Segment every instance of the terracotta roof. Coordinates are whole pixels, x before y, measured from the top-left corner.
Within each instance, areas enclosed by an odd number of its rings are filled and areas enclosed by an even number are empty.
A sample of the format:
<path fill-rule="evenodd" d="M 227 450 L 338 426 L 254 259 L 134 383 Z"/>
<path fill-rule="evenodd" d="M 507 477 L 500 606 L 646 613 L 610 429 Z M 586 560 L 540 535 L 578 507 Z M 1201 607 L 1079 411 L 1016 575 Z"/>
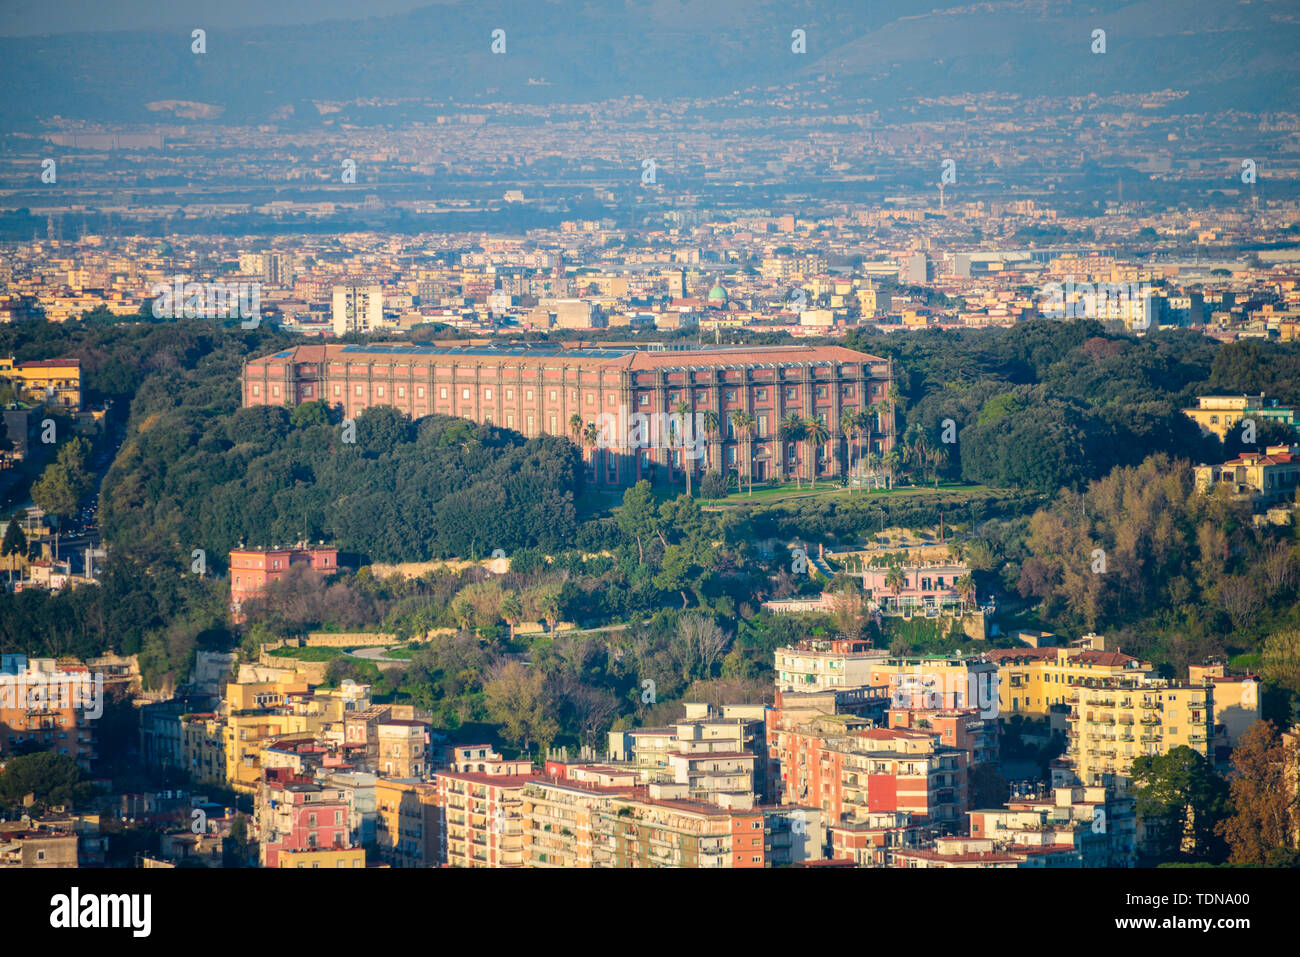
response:
<path fill-rule="evenodd" d="M 837 346 L 781 346 L 649 352 L 620 348 L 602 348 L 594 342 L 592 349 L 531 350 L 483 347 L 464 352 L 441 351 L 403 343 L 380 343 L 373 351 L 363 346 L 336 343 L 325 345 L 302 345 L 249 360 L 250 365 L 280 360 L 290 363 L 315 363 L 353 359 L 365 362 L 390 359 L 425 364 L 456 361 L 515 366 L 554 362 L 632 371 L 751 364 L 830 362 L 852 363 L 885 362 L 883 358 Z"/>

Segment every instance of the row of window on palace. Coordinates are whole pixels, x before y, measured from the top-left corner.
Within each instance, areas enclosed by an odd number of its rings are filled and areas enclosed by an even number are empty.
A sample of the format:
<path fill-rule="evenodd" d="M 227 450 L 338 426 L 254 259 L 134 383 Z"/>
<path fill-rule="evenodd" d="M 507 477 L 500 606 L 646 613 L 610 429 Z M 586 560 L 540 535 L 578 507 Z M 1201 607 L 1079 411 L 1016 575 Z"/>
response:
<path fill-rule="evenodd" d="M 709 390 L 695 390 L 695 403 L 697 407 L 707 407 L 709 403 Z M 841 393 L 842 398 L 856 398 L 856 384 L 842 384 Z M 787 401 L 799 401 L 799 386 L 786 386 L 785 397 Z M 646 390 L 638 393 L 638 406 L 651 407 L 652 395 Z M 755 389 L 755 402 L 768 401 L 769 387 L 760 387 Z M 814 398 L 828 398 L 829 385 L 821 384 L 814 387 Z M 374 388 L 376 399 L 388 398 L 386 384 L 376 384 Z M 367 386 L 363 382 L 353 386 L 355 398 L 365 398 Z M 725 389 L 724 400 L 728 403 L 737 402 L 737 389 Z M 673 405 L 681 400 L 682 392 L 670 391 L 667 395 L 668 404 Z M 416 399 L 426 399 L 426 385 L 413 386 Z M 407 385 L 396 385 L 395 398 L 407 399 Z M 302 397 L 311 397 L 315 395 L 313 384 L 302 384 Z M 483 401 L 493 401 L 495 394 L 493 387 L 483 387 Z M 332 387 L 332 397 L 342 399 L 344 386 L 335 383 Z M 585 405 L 597 406 L 596 392 L 585 393 Z M 474 390 L 470 387 L 462 387 L 461 400 L 472 400 Z M 270 398 L 282 398 L 280 385 L 272 384 L 270 388 Z M 883 395 L 883 385 L 873 384 L 870 388 L 870 396 Z M 618 403 L 618 396 L 607 393 L 606 404 L 614 408 Z M 438 399 L 449 400 L 449 387 L 441 386 Z M 505 401 L 514 401 L 514 389 L 503 389 Z M 533 402 L 536 389 L 525 389 L 525 401 Z M 260 398 L 262 394 L 260 384 L 252 384 L 252 396 Z M 550 389 L 548 401 L 557 402 L 559 389 Z M 572 402 L 580 402 L 580 390 L 573 390 Z"/>

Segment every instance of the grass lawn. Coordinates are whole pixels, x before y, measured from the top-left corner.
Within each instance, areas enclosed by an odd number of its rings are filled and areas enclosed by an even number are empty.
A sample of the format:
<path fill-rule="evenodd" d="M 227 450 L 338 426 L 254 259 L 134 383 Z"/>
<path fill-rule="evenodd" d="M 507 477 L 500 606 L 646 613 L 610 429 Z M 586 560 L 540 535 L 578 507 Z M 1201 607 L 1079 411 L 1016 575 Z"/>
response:
<path fill-rule="evenodd" d="M 1006 492 L 985 486 L 956 483 L 941 483 L 937 486 L 906 486 L 877 490 L 857 490 L 830 484 L 820 485 L 814 490 L 805 487 L 801 490 L 793 485 L 756 486 L 752 496 L 743 491 L 733 493 L 723 499 L 705 501 L 704 507 L 732 507 L 747 504 L 772 505 L 793 501 L 832 501 L 841 503 L 904 502 L 924 503 L 928 499 L 942 497 L 948 500 L 956 498 L 962 501 L 972 501 Z"/>
<path fill-rule="evenodd" d="M 285 646 L 274 650 L 268 653 L 273 657 L 293 658 L 303 661 L 315 662 L 330 661 L 336 658 L 343 657 L 346 653 L 343 649 L 331 647 L 289 647 Z"/>

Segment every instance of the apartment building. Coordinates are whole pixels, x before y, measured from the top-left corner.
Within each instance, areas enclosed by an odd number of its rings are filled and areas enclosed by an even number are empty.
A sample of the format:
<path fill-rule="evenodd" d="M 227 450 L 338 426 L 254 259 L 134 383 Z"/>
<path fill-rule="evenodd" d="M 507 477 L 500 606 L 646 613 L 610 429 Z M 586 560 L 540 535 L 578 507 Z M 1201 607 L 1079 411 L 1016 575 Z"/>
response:
<path fill-rule="evenodd" d="M 454 867 L 520 867 L 524 865 L 524 832 L 523 799 L 525 786 L 537 776 L 533 773 L 487 774 L 440 769 L 435 776 L 439 806 L 442 810 L 440 833 L 445 835 L 445 845 L 440 852 L 445 863 Z"/>
<path fill-rule="evenodd" d="M 570 436 L 573 416 L 601 430 L 602 442 L 584 449 L 589 475 L 598 484 L 629 485 L 644 477 L 656 482 L 674 481 L 686 465 L 730 471 L 759 480 L 796 474 L 843 475 L 850 438 L 839 429 L 842 410 L 881 410 L 892 382 L 892 367 L 888 360 L 836 346 L 743 347 L 654 352 L 626 348 L 492 347 L 450 347 L 398 344 L 350 345 L 334 344 L 296 347 L 246 362 L 241 379 L 243 405 L 292 405 L 321 400 L 353 417 L 368 406 L 391 405 L 415 419 L 437 413 L 511 429 L 526 435 Z M 691 449 L 643 425 L 674 413 L 680 402 L 693 414 L 716 414 L 718 429 L 691 435 Z M 777 433 L 781 420 L 791 412 L 826 423 L 832 438 L 806 463 L 806 442 L 781 443 Z M 883 453 L 893 447 L 890 417 L 881 414 L 863 449 Z M 753 435 L 736 434 L 730 415 L 737 410 L 754 416 Z"/>
<path fill-rule="evenodd" d="M 386 777 L 427 779 L 432 769 L 430 748 L 432 732 L 428 713 L 411 705 L 380 704 L 344 712 L 339 718 L 341 729 L 341 750 L 348 760 L 359 769 L 372 772 Z"/>
<path fill-rule="evenodd" d="M 862 687 L 871 684 L 871 664 L 888 660 L 888 652 L 873 649 L 870 641 L 851 639 L 808 639 L 793 645 L 778 649 L 774 654 L 777 688 L 782 691 L 808 692 Z"/>
<path fill-rule="evenodd" d="M 79 867 L 78 854 L 78 836 L 71 832 L 40 827 L 25 827 L 21 829 L 0 831 L 0 869 L 42 868 L 75 868 Z"/>
<path fill-rule="evenodd" d="M 522 814 L 526 822 L 524 834 L 524 862 L 526 866 L 545 868 L 565 867 L 588 868 L 595 866 L 594 844 L 609 837 L 598 830 L 599 814 L 611 808 L 615 800 L 647 793 L 646 787 L 638 784 L 636 772 L 609 768 L 581 768 L 557 766 L 548 761 L 547 776 L 528 781 L 523 790 Z"/>
<path fill-rule="evenodd" d="M 969 756 L 968 767 L 972 769 L 979 766 L 998 763 L 1000 751 L 997 720 L 985 719 L 976 709 L 924 710 L 892 709 L 887 714 L 888 727 L 919 730 L 934 735 L 942 745 L 966 752 Z"/>
<path fill-rule="evenodd" d="M 384 776 L 405 779 L 424 779 L 430 771 L 429 752 L 431 733 L 429 725 L 425 721 L 388 718 L 378 724 L 377 733 L 378 757 L 376 763 L 378 773 Z"/>
<path fill-rule="evenodd" d="M 1013 799 L 1005 808 L 972 810 L 969 814 L 971 837 L 992 839 L 1019 847 L 1047 847 L 1070 846 L 1077 852 L 1081 867 L 1133 867 L 1136 859 L 1137 823 L 1134 798 L 1105 787 L 1057 787 L 1048 799 Z"/>
<path fill-rule="evenodd" d="M 1077 782 L 1090 786 L 1111 785 L 1124 789 L 1134 759 L 1139 756 L 1164 754 L 1181 744 L 1212 760 L 1211 742 L 1214 734 L 1213 686 L 1182 684 L 1160 679 L 1111 678 L 1092 686 L 1077 686 L 1070 696 L 1071 712 L 1068 718 L 1068 746 L 1064 758 Z"/>
<path fill-rule="evenodd" d="M 931 847 L 899 849 L 893 853 L 893 867 L 913 869 L 1007 869 L 1061 867 L 1072 868 L 1080 866 L 1078 853 L 1071 845 L 1031 846 L 1013 845 L 988 839 L 956 836 L 936 838 Z"/>
<path fill-rule="evenodd" d="M 985 653 L 986 658 L 998 666 L 999 719 L 1004 721 L 1014 715 L 1037 719 L 1047 719 L 1053 706 L 1067 706 L 1073 686 L 1104 679 L 1130 677 L 1155 673 L 1153 666 L 1118 651 L 1105 651 L 1082 647 L 1044 647 L 1032 648 L 992 649 Z"/>
<path fill-rule="evenodd" d="M 182 763 L 192 779 L 199 783 L 224 784 L 226 780 L 225 740 L 222 719 L 215 713 L 181 715 L 180 721 L 182 740 Z"/>
<path fill-rule="evenodd" d="M 815 764 L 817 748 L 823 733 L 838 734 L 885 725 L 890 700 L 886 688 L 857 687 L 810 692 L 782 691 L 778 680 L 774 706 L 769 710 L 767 724 L 768 779 L 766 792 L 770 800 L 797 803 L 808 797 L 801 784 L 795 785 L 807 777 L 806 769 Z"/>
<path fill-rule="evenodd" d="M 353 849 L 349 824 L 349 808 L 339 788 L 320 786 L 309 779 L 295 776 L 282 769 L 270 769 L 259 790 L 255 818 L 261 866 L 273 868 L 282 866 L 278 856 L 285 852 L 343 851 Z M 338 859 L 351 861 L 357 859 L 355 854 Z"/>
<path fill-rule="evenodd" d="M 1225 663 L 1221 661 L 1189 666 L 1189 684 L 1209 686 L 1212 690 L 1214 732 L 1213 747 L 1216 761 L 1226 761 L 1229 753 L 1243 734 L 1261 718 L 1260 679 L 1256 674 L 1228 675 Z"/>
<path fill-rule="evenodd" d="M 377 860 L 394 867 L 417 868 L 436 866 L 440 861 L 442 835 L 440 831 L 442 818 L 437 787 L 431 783 L 413 779 L 378 778 L 374 784 L 376 813 L 377 811 L 375 842 Z"/>
<path fill-rule="evenodd" d="M 671 781 L 688 785 L 689 798 L 714 803 L 725 802 L 732 806 L 761 803 L 766 792 L 765 760 L 766 756 L 765 719 L 767 710 L 761 705 L 712 706 L 705 704 L 685 704 L 686 719 L 669 728 L 610 731 L 609 736 L 610 760 L 637 769 L 643 781 Z"/>
<path fill-rule="evenodd" d="M 977 708 L 985 717 L 996 717 L 998 713 L 998 666 L 984 656 L 921 655 L 917 656 L 892 656 L 872 662 L 869 668 L 869 684 L 873 686 L 888 686 L 894 708 L 932 710 Z"/>
<path fill-rule="evenodd" d="M 820 762 L 823 766 L 821 803 L 831 822 L 859 818 L 873 811 L 907 811 L 916 820 L 947 828 L 956 828 L 968 808 L 968 753 L 938 743 L 935 736 L 927 732 L 897 729 L 869 729 L 828 741 L 821 747 Z"/>
<path fill-rule="evenodd" d="M 364 868 L 366 864 L 366 853 L 364 848 L 359 847 L 341 848 L 303 849 L 281 849 L 276 856 L 276 863 L 264 865 L 285 869 L 315 869 Z"/>
<path fill-rule="evenodd" d="M 758 810 L 733 811 L 706 803 L 664 796 L 673 793 L 670 787 L 651 785 L 649 797 L 641 798 L 617 798 L 609 808 L 595 810 L 597 829 L 602 839 L 595 841 L 593 848 L 594 867 L 761 868 L 765 866 L 766 846 L 763 812 Z"/>
<path fill-rule="evenodd" d="M 78 665 L 60 666 L 54 658 L 30 658 L 13 654 L 0 657 L 0 758 L 35 751 L 45 751 L 71 757 L 83 771 L 89 771 L 97 755 L 94 719 L 102 716 L 103 700 L 102 675 L 96 679 L 86 667 Z"/>
<path fill-rule="evenodd" d="M 379 329 L 384 325 L 383 310 L 383 290 L 379 284 L 349 284 L 333 286 L 332 291 L 332 306 L 331 315 L 334 335 L 341 336 L 351 332 L 371 332 Z"/>
<path fill-rule="evenodd" d="M 850 860 L 858 867 L 883 867 L 891 865 L 893 852 L 900 849 L 918 848 L 933 839 L 933 830 L 928 824 L 913 821 L 911 813 L 904 811 L 873 811 L 859 818 L 831 825 L 828 829 L 831 860 Z"/>
<path fill-rule="evenodd" d="M 1278 421 L 1294 429 L 1298 422 L 1295 408 L 1277 405 L 1277 400 L 1267 401 L 1263 393 L 1257 395 L 1223 396 L 1199 396 L 1197 407 L 1183 410 L 1184 415 L 1196 422 L 1205 434 L 1213 434 L 1222 441 L 1245 419 L 1254 419 L 1259 426 L 1268 420 Z"/>

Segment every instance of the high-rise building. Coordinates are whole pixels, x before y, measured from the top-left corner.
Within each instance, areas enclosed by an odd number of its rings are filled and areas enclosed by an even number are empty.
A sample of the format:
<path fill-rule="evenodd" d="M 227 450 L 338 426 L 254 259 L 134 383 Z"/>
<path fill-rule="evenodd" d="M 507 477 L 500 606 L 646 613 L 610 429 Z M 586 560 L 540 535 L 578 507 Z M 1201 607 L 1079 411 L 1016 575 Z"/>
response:
<path fill-rule="evenodd" d="M 262 260 L 262 278 L 264 282 L 274 285 L 292 286 L 294 277 L 294 258 L 291 253 L 281 252 L 270 252 L 263 255 Z"/>
<path fill-rule="evenodd" d="M 350 332 L 369 332 L 383 326 L 383 298 L 382 289 L 378 284 L 368 285 L 338 285 L 333 287 L 332 298 L 333 333 L 340 336 Z"/>

